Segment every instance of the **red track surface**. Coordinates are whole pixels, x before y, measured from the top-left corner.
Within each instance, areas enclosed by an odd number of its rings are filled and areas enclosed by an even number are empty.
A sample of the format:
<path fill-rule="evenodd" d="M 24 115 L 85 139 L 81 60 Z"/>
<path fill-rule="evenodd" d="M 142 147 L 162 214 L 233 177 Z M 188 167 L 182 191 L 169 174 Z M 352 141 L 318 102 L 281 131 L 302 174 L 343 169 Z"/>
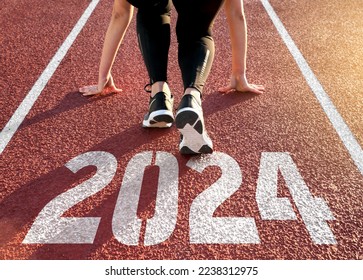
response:
<path fill-rule="evenodd" d="M 189 218 L 191 205 L 199 194 L 216 182 L 222 174 L 218 167 L 208 167 L 201 174 L 186 165 L 190 158 L 178 154 L 179 134 L 175 127 L 167 130 L 148 130 L 140 126 L 149 99 L 142 89 L 148 80 L 137 44 L 134 20 L 130 27 L 113 70 L 115 81 L 123 90 L 123 94 L 86 98 L 76 92 L 79 86 L 95 82 L 104 33 L 108 23 L 113 1 L 101 1 L 22 124 L 1 155 L 0 162 L 0 259 L 363 259 L 363 177 L 305 80 L 260 1 L 246 0 L 245 7 L 249 30 L 248 74 L 250 82 L 265 84 L 267 91 L 264 95 L 234 93 L 221 95 L 216 89 L 228 82 L 230 67 L 228 32 L 223 11 L 215 23 L 216 58 L 205 92 L 203 104 L 207 128 L 217 151 L 228 155 L 238 163 L 242 173 L 242 183 L 239 189 L 215 210 L 214 217 L 250 217 L 255 219 L 260 242 L 256 244 L 191 244 Z M 356 1 L 345 1 L 343 7 L 340 1 L 279 1 L 272 0 L 271 4 L 360 145 L 363 145 L 363 66 L 359 62 L 363 54 L 363 10 Z M 0 10 L 2 30 L 0 34 L 1 53 L 0 86 L 3 93 L 0 98 L 0 124 L 3 128 L 87 7 L 89 2 L 69 0 L 51 2 L 35 0 L 31 1 L 5 1 Z M 134 156 L 145 151 L 165 151 L 177 159 L 179 172 L 178 193 L 178 214 L 175 228 L 168 239 L 156 245 L 143 246 L 146 221 L 154 216 L 157 185 L 160 170 L 156 167 L 146 167 L 137 214 L 143 220 L 139 245 L 124 245 L 114 237 L 112 226 L 112 217 L 127 165 Z M 87 167 L 74 174 L 64 165 L 70 160 L 89 151 L 105 151 L 115 156 L 118 164 L 115 177 L 104 189 L 74 206 L 65 213 L 65 217 L 102 217 L 94 242 L 88 244 L 23 244 L 24 239 L 41 210 L 56 197 L 94 176 L 96 168 Z M 282 152 L 290 155 L 312 196 L 324 199 L 335 219 L 327 222 L 336 240 L 336 244 L 320 245 L 313 242 L 281 172 L 278 177 L 278 197 L 287 197 L 298 219 L 281 221 L 262 219 L 256 200 L 256 191 L 262 153 L 275 153 Z M 181 97 L 181 84 L 176 57 L 177 46 L 174 34 L 170 56 L 170 85 L 174 93 L 176 107 Z"/>

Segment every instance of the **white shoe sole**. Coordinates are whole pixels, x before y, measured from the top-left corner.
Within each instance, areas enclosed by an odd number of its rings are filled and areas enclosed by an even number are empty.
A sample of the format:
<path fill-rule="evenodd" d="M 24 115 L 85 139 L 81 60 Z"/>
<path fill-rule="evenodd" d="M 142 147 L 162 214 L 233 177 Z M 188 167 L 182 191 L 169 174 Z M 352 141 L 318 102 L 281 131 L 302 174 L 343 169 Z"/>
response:
<path fill-rule="evenodd" d="M 151 113 L 148 117 L 149 118 L 144 119 L 142 125 L 143 127 L 152 128 L 167 128 L 171 127 L 174 120 L 174 118 L 172 112 L 168 110 L 159 110 Z"/>
<path fill-rule="evenodd" d="M 182 109 L 177 112 L 176 119 L 176 125 L 178 129 L 182 135 L 182 139 L 179 146 L 180 153 L 185 154 L 198 154 L 213 153 L 213 146 L 212 142 L 207 133 L 204 127 L 204 122 L 203 117 L 199 115 L 198 111 L 192 108 L 187 107 Z"/>

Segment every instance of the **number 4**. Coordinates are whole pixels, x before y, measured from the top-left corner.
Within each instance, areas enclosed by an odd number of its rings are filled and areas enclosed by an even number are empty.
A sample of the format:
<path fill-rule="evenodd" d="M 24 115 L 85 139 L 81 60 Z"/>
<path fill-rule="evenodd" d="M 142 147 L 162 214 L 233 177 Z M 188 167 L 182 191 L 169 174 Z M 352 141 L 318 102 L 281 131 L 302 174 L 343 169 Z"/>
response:
<path fill-rule="evenodd" d="M 280 171 L 290 192 L 296 206 L 301 216 L 314 243 L 319 244 L 337 244 L 334 236 L 326 221 L 329 220 L 334 220 L 332 213 L 324 200 L 320 198 L 314 198 L 310 192 L 291 157 L 288 153 L 268 153 L 264 152 L 261 156 L 261 161 L 256 194 L 256 198 L 262 219 L 267 220 L 295 220 L 296 216 L 287 198 L 277 198 L 277 191 L 278 171 Z"/>

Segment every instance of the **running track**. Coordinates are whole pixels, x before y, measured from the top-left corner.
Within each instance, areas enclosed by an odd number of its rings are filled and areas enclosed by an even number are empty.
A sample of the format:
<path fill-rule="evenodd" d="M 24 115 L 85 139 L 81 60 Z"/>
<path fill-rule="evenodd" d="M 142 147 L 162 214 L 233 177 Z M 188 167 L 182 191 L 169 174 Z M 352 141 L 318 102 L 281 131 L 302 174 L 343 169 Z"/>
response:
<path fill-rule="evenodd" d="M 137 46 L 134 19 L 129 29 L 113 70 L 115 81 L 123 90 L 122 94 L 85 98 L 76 91 L 79 86 L 95 82 L 103 38 L 111 13 L 112 1 L 66 0 L 57 1 L 27 0 L 5 1 L 0 7 L 0 89 L 1 154 L 0 159 L 0 259 L 278 259 L 363 259 L 363 151 L 363 67 L 361 61 L 363 54 L 363 10 L 359 1 L 303 0 L 245 0 L 245 9 L 249 28 L 248 77 L 250 82 L 265 84 L 267 92 L 261 95 L 235 93 L 221 94 L 216 90 L 228 82 L 230 67 L 228 32 L 223 11 L 215 22 L 216 59 L 206 89 L 203 103 L 207 128 L 216 148 L 213 155 L 192 158 L 178 155 L 178 131 L 174 128 L 163 130 L 148 130 L 140 126 L 149 101 L 143 90 L 148 78 Z M 170 55 L 169 82 L 174 93 L 176 107 L 181 97 L 181 81 L 176 58 L 177 43 L 173 33 Z"/>

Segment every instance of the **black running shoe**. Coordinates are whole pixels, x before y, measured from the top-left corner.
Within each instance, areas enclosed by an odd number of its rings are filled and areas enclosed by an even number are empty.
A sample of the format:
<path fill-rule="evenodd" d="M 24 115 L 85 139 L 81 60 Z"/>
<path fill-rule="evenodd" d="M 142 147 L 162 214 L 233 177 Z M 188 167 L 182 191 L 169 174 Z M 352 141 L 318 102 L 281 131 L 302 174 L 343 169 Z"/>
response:
<path fill-rule="evenodd" d="M 202 109 L 201 104 L 197 101 L 195 97 L 191 95 L 184 95 L 179 106 L 176 116 L 176 125 L 181 134 L 181 140 L 179 145 L 179 149 L 181 154 L 198 154 L 213 153 L 213 146 L 212 142 L 207 133 L 204 125 L 204 121 Z"/>
<path fill-rule="evenodd" d="M 150 97 L 149 106 L 149 112 L 145 116 L 143 122 L 143 127 L 147 127 L 166 128 L 171 127 L 174 120 L 173 111 L 172 113 L 173 107 L 173 96 L 169 96 L 163 92 L 158 92 L 154 97 Z"/>

